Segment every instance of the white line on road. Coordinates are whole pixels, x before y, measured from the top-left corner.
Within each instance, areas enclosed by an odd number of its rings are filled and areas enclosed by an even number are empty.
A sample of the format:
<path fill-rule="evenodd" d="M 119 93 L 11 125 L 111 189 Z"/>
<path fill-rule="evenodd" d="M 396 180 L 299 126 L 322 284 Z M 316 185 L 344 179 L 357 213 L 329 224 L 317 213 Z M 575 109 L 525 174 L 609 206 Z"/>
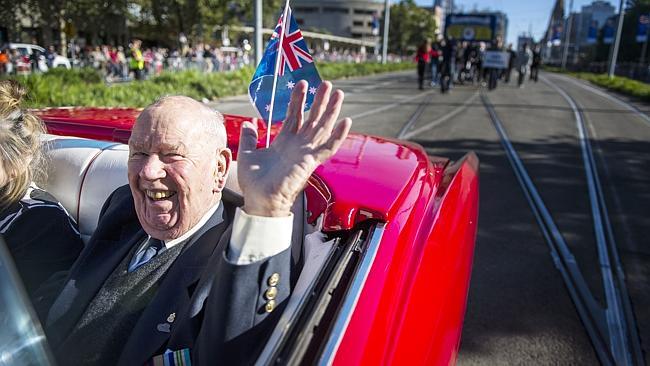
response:
<path fill-rule="evenodd" d="M 425 125 L 407 133 L 405 128 L 403 133 L 397 136 L 397 138 L 402 139 L 409 139 L 421 133 L 439 125 L 449 119 L 455 116 L 465 109 L 470 104 L 479 96 L 479 92 L 477 91 L 466 101 L 461 105 L 444 115 L 432 121 L 428 122 Z M 413 123 L 410 120 L 409 123 Z"/>
<path fill-rule="evenodd" d="M 405 102 L 409 102 L 425 95 L 431 94 L 435 90 L 430 90 L 428 91 L 419 93 L 415 95 L 410 97 L 406 97 L 398 102 L 392 103 L 376 109 L 367 110 L 363 112 L 350 116 L 351 119 L 357 119 L 365 117 L 385 111 L 395 107 Z"/>

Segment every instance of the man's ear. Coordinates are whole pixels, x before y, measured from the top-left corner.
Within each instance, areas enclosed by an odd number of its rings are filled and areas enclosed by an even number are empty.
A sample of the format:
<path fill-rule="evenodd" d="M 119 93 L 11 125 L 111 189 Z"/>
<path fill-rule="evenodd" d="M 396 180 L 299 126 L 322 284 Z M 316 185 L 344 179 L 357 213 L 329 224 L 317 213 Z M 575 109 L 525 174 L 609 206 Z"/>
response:
<path fill-rule="evenodd" d="M 225 187 L 228 175 L 230 170 L 232 159 L 232 152 L 227 147 L 217 151 L 217 167 L 215 173 L 214 188 L 216 192 L 221 192 Z"/>

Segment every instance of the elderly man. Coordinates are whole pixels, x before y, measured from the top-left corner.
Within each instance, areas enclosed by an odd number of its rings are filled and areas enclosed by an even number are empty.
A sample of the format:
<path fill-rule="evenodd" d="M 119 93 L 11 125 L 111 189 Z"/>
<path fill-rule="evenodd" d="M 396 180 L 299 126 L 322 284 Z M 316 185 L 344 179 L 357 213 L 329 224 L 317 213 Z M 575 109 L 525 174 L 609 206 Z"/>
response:
<path fill-rule="evenodd" d="M 237 172 L 245 203 L 241 209 L 221 198 L 231 163 L 222 116 L 187 97 L 166 97 L 146 108 L 136 120 L 129 143 L 128 186 L 116 189 L 104 205 L 96 231 L 66 280 L 47 315 L 45 325 L 50 343 L 60 364 L 142 364 L 166 352 L 175 351 L 182 357 L 191 357 L 194 363 L 208 364 L 252 361 L 243 357 L 254 357 L 277 319 L 290 290 L 292 205 L 316 167 L 335 153 L 347 135 L 352 121 L 345 119 L 335 127 L 343 99 L 342 91 L 333 92 L 330 82 L 321 83 L 308 118 L 303 118 L 307 82 L 296 83 L 283 128 L 269 149 L 256 150 L 257 133 L 252 123 L 244 123 L 241 132 Z"/>

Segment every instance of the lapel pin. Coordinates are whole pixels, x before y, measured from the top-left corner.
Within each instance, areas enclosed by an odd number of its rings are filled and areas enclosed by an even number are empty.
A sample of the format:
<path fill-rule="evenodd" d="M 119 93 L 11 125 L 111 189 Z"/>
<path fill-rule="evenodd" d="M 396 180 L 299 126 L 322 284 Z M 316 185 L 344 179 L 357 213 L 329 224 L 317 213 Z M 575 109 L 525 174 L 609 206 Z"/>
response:
<path fill-rule="evenodd" d="M 157 330 L 161 332 L 168 333 L 170 333 L 170 324 L 168 323 L 162 323 L 157 325 Z"/>
<path fill-rule="evenodd" d="M 168 319 L 166 319 L 168 323 L 172 323 L 176 320 L 175 319 L 176 314 L 175 313 L 171 313 L 167 318 Z"/>

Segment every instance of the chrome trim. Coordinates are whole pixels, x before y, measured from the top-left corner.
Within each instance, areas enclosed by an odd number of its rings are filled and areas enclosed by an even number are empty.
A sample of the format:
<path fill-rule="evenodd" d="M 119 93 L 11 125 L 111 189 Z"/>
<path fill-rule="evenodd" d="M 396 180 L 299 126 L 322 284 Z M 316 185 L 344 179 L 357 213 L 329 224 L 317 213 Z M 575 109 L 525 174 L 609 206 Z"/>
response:
<path fill-rule="evenodd" d="M 363 254 L 360 265 L 356 272 L 352 283 L 346 295 L 342 306 L 337 316 L 336 321 L 330 333 L 330 337 L 322 353 L 318 362 L 319 365 L 331 365 L 335 354 L 341 342 L 359 298 L 377 253 L 385 228 L 386 223 L 378 223 L 374 228 L 370 237 L 367 248 Z"/>

